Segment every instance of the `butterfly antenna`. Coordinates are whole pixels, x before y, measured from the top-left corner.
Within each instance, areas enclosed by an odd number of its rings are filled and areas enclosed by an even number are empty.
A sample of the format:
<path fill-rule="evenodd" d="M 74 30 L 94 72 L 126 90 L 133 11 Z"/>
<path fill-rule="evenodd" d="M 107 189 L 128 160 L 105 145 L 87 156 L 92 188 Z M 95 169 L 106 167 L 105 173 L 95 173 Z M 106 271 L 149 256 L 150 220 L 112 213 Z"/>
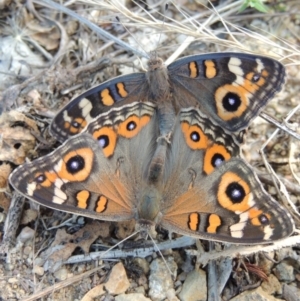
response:
<path fill-rule="evenodd" d="M 163 16 L 162 28 L 164 27 L 166 19 L 166 12 L 168 11 L 169 5 L 167 2 L 165 5 Z M 157 45 L 160 45 L 160 43 L 162 35 L 162 31 L 161 30 L 159 37 Z"/>
<path fill-rule="evenodd" d="M 135 232 L 130 235 L 117 243 L 108 249 L 103 253 L 101 255 L 99 258 L 101 259 L 101 257 L 102 257 L 116 247 L 126 241 L 140 232 L 140 230 L 139 230 Z"/>
<path fill-rule="evenodd" d="M 118 16 L 115 17 L 117 21 L 126 31 L 133 39 L 136 42 L 137 46 L 143 50 L 146 55 L 147 53 L 147 57 L 149 60 L 149 55 L 141 45 L 135 37 L 124 24 L 123 24 Z"/>
<path fill-rule="evenodd" d="M 148 235 L 152 241 L 153 243 L 153 244 L 161 256 L 161 257 L 163 260 L 167 268 L 167 269 L 171 275 L 175 278 L 175 275 L 171 270 L 166 260 L 165 259 L 164 255 L 162 254 L 158 246 L 154 240 L 153 240 L 152 236 L 148 233 Z"/>

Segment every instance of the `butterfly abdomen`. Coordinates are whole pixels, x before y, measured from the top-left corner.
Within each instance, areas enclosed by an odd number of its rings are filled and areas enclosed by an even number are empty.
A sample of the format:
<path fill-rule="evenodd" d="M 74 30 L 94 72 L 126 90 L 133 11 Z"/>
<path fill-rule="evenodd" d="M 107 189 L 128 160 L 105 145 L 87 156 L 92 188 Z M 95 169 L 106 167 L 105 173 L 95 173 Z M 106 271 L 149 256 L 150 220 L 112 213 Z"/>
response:
<path fill-rule="evenodd" d="M 156 219 L 160 210 L 159 206 L 161 201 L 161 195 L 155 186 L 148 186 L 147 188 L 143 189 L 142 189 L 139 200 L 138 201 L 138 219 L 154 222 Z"/>

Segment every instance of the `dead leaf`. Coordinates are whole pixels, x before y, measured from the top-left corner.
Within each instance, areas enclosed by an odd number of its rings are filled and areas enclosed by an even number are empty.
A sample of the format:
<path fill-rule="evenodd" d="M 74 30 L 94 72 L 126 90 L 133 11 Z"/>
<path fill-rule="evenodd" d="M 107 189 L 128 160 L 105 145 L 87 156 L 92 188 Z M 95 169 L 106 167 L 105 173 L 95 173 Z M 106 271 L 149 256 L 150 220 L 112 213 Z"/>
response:
<path fill-rule="evenodd" d="M 49 22 L 43 24 L 38 22 L 39 21 L 34 21 L 27 24 L 26 25 L 32 32 L 30 35 L 31 38 L 35 40 L 42 46 L 46 49 L 49 50 L 53 50 L 58 49 L 61 36 L 59 30 L 56 26 L 52 25 L 51 26 Z"/>
<path fill-rule="evenodd" d="M 25 225 L 26 225 L 31 222 L 36 220 L 38 216 L 38 212 L 37 211 L 32 209 L 27 209 L 29 210 L 24 210 L 20 224 Z"/>
<path fill-rule="evenodd" d="M 59 229 L 56 234 L 55 240 L 54 240 L 49 248 L 43 253 L 41 255 L 42 258 L 47 258 L 47 261 L 44 266 L 45 270 L 50 269 L 52 272 L 58 269 L 72 254 L 77 247 L 81 248 L 86 255 L 88 253 L 91 245 L 98 237 L 107 237 L 109 234 L 109 229 L 110 223 L 106 222 L 101 224 L 99 221 L 94 221 L 86 225 L 74 234 L 69 234 L 63 229 Z"/>
<path fill-rule="evenodd" d="M 28 118 L 23 114 L 19 112 L 15 111 L 11 111 L 3 114 L 0 117 L 0 161 L 6 161 L 11 162 L 17 165 L 24 163 L 26 157 L 28 157 L 30 152 L 33 152 L 36 142 L 36 138 L 30 133 L 33 131 L 39 133 L 38 128 L 34 120 Z"/>
<path fill-rule="evenodd" d="M 117 238 L 122 240 L 126 238 L 132 234 L 135 229 L 136 221 L 134 220 L 128 220 L 130 221 L 125 221 L 117 223 L 116 228 L 116 236 Z"/>
<path fill-rule="evenodd" d="M 12 168 L 11 168 L 10 164 L 5 164 L 4 162 L 1 166 L 0 164 L 0 208 L 2 208 L 5 214 L 6 212 L 7 214 L 10 204 L 10 200 L 6 197 L 6 193 L 8 189 L 8 178 Z"/>

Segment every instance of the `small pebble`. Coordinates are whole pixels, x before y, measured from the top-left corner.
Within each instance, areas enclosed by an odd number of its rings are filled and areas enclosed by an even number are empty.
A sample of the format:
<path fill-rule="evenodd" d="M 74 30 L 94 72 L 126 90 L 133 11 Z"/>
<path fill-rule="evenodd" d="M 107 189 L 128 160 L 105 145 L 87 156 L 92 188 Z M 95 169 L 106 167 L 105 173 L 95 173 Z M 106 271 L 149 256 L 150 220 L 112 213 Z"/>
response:
<path fill-rule="evenodd" d="M 280 281 L 291 282 L 295 280 L 294 269 L 292 265 L 284 261 L 280 263 L 273 269 L 274 273 L 278 279 Z"/>
<path fill-rule="evenodd" d="M 25 255 L 30 255 L 32 251 L 32 247 L 30 246 L 26 246 L 25 248 L 24 246 L 23 253 Z"/>
<path fill-rule="evenodd" d="M 45 275 L 44 274 L 44 268 L 36 265 L 33 267 L 33 272 L 38 275 L 41 276 Z"/>
<path fill-rule="evenodd" d="M 55 272 L 54 275 L 55 278 L 61 281 L 67 279 L 68 273 L 67 269 L 65 268 L 61 268 Z"/>

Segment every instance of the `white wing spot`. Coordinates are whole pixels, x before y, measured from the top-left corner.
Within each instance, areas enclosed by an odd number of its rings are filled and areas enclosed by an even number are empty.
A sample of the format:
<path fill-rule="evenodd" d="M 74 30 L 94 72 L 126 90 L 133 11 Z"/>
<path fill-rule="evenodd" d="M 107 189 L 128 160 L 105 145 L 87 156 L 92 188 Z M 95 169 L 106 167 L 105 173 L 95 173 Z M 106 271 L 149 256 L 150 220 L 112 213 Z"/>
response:
<path fill-rule="evenodd" d="M 62 163 L 63 165 L 63 160 L 60 160 L 55 166 L 54 164 L 54 169 L 56 173 L 59 173 L 61 171 Z"/>
<path fill-rule="evenodd" d="M 62 204 L 67 200 L 67 196 L 63 191 L 58 188 L 55 188 L 54 191 L 54 198 L 53 196 L 52 202 L 58 204 Z"/>
<path fill-rule="evenodd" d="M 33 182 L 27 185 L 27 194 L 30 196 L 32 196 L 34 192 L 36 189 L 37 183 L 35 182 Z"/>
<path fill-rule="evenodd" d="M 242 64 L 241 60 L 235 57 L 234 57 L 230 58 L 230 59 L 228 63 L 228 67 L 231 72 L 237 75 L 239 75 L 243 77 L 244 76 L 244 72 L 242 68 L 239 66 Z"/>
<path fill-rule="evenodd" d="M 272 235 L 273 235 L 273 231 L 274 231 L 270 226 L 270 225 L 264 227 L 264 232 L 265 234 L 263 239 L 265 240 L 269 240 Z"/>
<path fill-rule="evenodd" d="M 248 212 L 244 212 L 239 215 L 240 216 L 240 220 L 239 223 L 235 224 L 230 227 L 231 235 L 232 237 L 237 238 L 242 238 L 243 236 L 243 229 L 245 228 L 247 220 L 249 219 L 249 216 Z M 237 212 L 234 213 L 238 214 Z"/>
<path fill-rule="evenodd" d="M 264 68 L 264 64 L 262 63 L 261 59 L 256 59 L 257 66 L 257 70 L 260 74 L 262 72 Z"/>
<path fill-rule="evenodd" d="M 68 114 L 68 112 L 66 109 L 63 113 L 63 119 L 68 122 L 71 123 L 72 119 Z"/>
<path fill-rule="evenodd" d="M 84 98 L 80 101 L 79 106 L 82 110 L 82 115 L 88 123 L 89 122 L 93 119 L 90 114 L 90 113 L 93 107 L 91 102 L 88 99 Z"/>

